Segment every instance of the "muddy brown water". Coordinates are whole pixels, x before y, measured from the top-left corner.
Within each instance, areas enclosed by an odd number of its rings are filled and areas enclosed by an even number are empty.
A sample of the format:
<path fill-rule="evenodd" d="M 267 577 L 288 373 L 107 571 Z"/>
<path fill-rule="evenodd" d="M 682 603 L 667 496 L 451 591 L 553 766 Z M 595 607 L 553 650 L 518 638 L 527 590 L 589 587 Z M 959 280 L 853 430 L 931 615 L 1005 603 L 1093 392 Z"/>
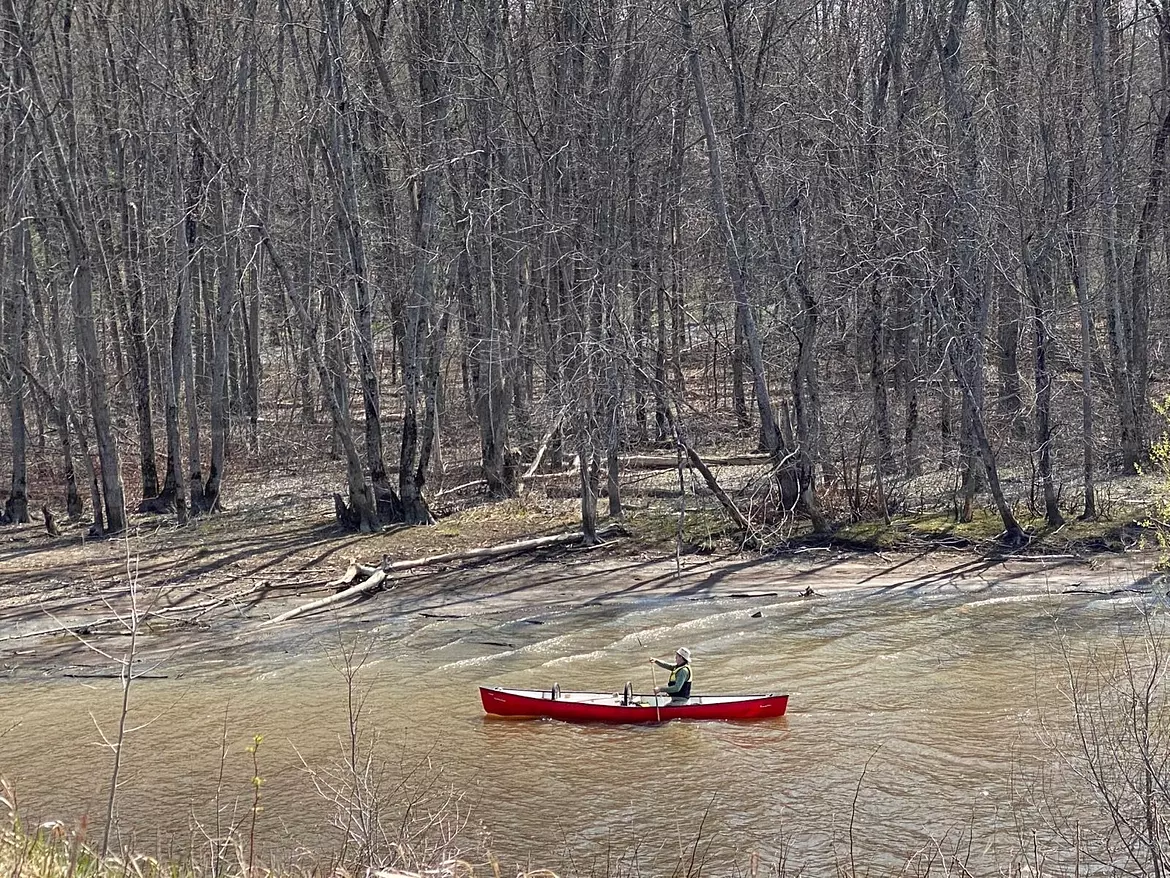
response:
<path fill-rule="evenodd" d="M 1070 635 L 1078 650 L 1109 649 L 1136 628 L 1145 599 L 1131 595 L 1051 595 L 1039 581 L 975 593 L 857 590 L 807 599 L 765 593 L 697 599 L 634 595 L 589 605 L 522 604 L 480 612 L 387 612 L 375 605 L 303 626 L 262 648 L 200 643 L 175 651 L 144 641 L 144 663 L 161 662 L 152 676 L 134 682 L 117 812 L 120 836 L 148 850 L 186 850 L 235 821 L 248 829 L 253 769 L 247 746 L 262 734 L 257 759 L 263 809 L 255 820 L 260 854 L 286 860 L 301 850 L 335 852 L 341 839 L 335 796 L 349 743 L 350 698 L 339 643 L 356 645 L 359 746 L 371 750 L 387 821 L 400 820 L 402 802 L 415 801 L 413 816 L 440 814 L 428 838 L 455 833 L 454 848 L 491 851 L 508 872 L 541 865 L 565 874 L 696 874 L 746 874 L 754 861 L 824 875 L 852 857 L 860 867 L 893 868 L 918 852 L 964 845 L 976 872 L 999 869 L 1018 844 L 1017 821 L 1041 780 L 1047 796 L 1073 802 L 1081 793 L 1046 739 L 1068 714 L 1060 634 Z M 102 821 L 112 756 L 99 742 L 115 728 L 121 694 L 115 679 L 0 677 L 0 773 L 14 785 L 28 818 Z M 658 682 L 646 660 L 685 644 L 694 652 L 696 687 L 709 692 L 789 692 L 788 716 L 757 723 L 679 722 L 647 727 L 595 726 L 485 718 L 476 691 L 480 684 L 619 690 L 628 679 L 640 691 Z"/>

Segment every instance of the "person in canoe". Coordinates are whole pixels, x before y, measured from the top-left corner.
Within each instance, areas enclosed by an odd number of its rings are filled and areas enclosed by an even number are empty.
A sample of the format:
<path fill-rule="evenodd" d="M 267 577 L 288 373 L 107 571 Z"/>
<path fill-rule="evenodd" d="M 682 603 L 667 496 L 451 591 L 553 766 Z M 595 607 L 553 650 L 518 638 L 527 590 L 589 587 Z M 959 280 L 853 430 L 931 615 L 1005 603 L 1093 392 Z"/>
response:
<path fill-rule="evenodd" d="M 671 672 L 667 685 L 655 688 L 654 693 L 670 694 L 672 702 L 689 700 L 693 679 L 693 673 L 690 660 L 690 650 L 684 646 L 677 649 L 673 663 L 654 658 L 649 659 L 651 663 Z"/>

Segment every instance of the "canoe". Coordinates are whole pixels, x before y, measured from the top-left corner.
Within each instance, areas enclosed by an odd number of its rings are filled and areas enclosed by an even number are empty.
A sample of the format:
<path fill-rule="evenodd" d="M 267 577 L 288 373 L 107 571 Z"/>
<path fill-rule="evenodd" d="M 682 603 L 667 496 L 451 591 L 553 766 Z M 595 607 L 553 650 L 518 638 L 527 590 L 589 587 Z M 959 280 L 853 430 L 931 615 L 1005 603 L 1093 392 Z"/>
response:
<path fill-rule="evenodd" d="M 491 715 L 517 718 L 546 717 L 569 722 L 627 723 L 651 723 L 679 719 L 706 720 L 752 720 L 779 717 L 786 712 L 788 694 L 746 695 L 702 695 L 693 697 L 684 702 L 672 702 L 668 695 L 560 691 L 558 687 L 551 690 L 534 690 L 479 687 L 484 711 Z"/>

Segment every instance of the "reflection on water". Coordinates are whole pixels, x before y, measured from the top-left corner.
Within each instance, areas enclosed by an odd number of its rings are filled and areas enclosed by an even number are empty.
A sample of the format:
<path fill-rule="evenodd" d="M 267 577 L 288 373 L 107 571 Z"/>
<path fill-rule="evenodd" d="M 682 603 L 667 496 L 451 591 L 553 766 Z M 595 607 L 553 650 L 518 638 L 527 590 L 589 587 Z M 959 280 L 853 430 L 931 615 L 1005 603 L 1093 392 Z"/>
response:
<path fill-rule="evenodd" d="M 1037 736 L 1038 719 L 1064 715 L 1063 668 L 1054 631 L 1068 628 L 1083 645 L 1108 645 L 1138 612 L 1131 602 L 1037 596 L 1021 600 L 858 593 L 829 599 L 753 598 L 675 601 L 647 600 L 564 611 L 531 608 L 523 615 L 441 618 L 419 615 L 340 635 L 368 650 L 357 687 L 364 738 L 388 765 L 384 789 L 409 776 L 398 797 L 454 789 L 503 864 L 535 864 L 580 874 L 603 873 L 636 858 L 644 874 L 668 873 L 670 863 L 700 857 L 711 875 L 745 869 L 752 852 L 773 864 L 790 843 L 789 863 L 819 872 L 851 854 L 875 865 L 896 865 L 923 848 L 969 836 L 979 841 L 972 856 L 994 862 L 998 845 L 1013 843 L 1012 805 L 1020 795 L 1020 779 L 1053 760 Z M 198 844 L 197 824 L 213 833 L 249 812 L 252 769 L 246 748 L 259 733 L 263 804 L 258 826 L 268 851 L 333 850 L 341 837 L 312 772 L 343 764 L 348 746 L 348 692 L 334 632 L 290 655 L 207 664 L 176 655 L 169 678 L 135 683 L 118 824 L 140 844 Z M 117 681 L 55 680 L 33 686 L 0 681 L 0 733 L 16 720 L 20 727 L 0 739 L 0 773 L 15 782 L 26 810 L 36 818 L 102 816 L 111 755 L 97 743 L 115 728 L 119 697 Z M 656 682 L 646 659 L 686 644 L 695 656 L 697 686 L 706 692 L 791 692 L 788 717 L 750 724 L 680 722 L 648 727 L 582 726 L 542 721 L 497 720 L 483 716 L 476 689 L 479 684 L 619 690 L 628 679 L 643 692 Z"/>

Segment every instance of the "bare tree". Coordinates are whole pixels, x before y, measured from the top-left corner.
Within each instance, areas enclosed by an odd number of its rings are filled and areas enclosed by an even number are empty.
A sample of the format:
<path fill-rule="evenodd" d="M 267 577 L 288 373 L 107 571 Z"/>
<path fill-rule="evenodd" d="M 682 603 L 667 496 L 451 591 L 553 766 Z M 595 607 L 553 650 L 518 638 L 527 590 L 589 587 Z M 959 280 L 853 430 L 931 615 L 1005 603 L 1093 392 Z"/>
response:
<path fill-rule="evenodd" d="M 939 59 L 955 164 L 955 179 L 950 183 L 953 215 L 952 246 L 954 260 L 951 290 L 942 296 L 942 318 L 948 326 L 948 357 L 963 399 L 964 412 L 975 446 L 986 472 L 991 492 L 1005 528 L 1004 541 L 1010 544 L 1018 544 L 1026 538 L 1005 498 L 999 479 L 997 463 L 985 425 L 983 407 L 983 336 L 988 314 L 988 294 L 978 261 L 978 239 L 979 197 L 977 140 L 973 113 L 963 76 L 961 49 L 963 31 L 968 9 L 968 0 L 953 0 L 940 47 Z"/>
<path fill-rule="evenodd" d="M 689 70 L 706 139 L 712 204 L 726 254 L 726 264 L 732 292 L 752 367 L 754 391 L 760 416 L 763 449 L 777 458 L 782 502 L 787 508 L 797 508 L 811 517 L 817 530 L 824 530 L 826 525 L 817 507 L 806 456 L 807 449 L 795 447 L 793 441 L 783 438 L 768 386 L 761 345 L 748 293 L 745 260 L 732 224 L 725 192 L 721 157 L 713 119 L 707 96 L 700 55 L 695 41 L 688 0 L 680 0 L 679 20 L 687 53 Z"/>
<path fill-rule="evenodd" d="M 16 22 L 9 18 L 9 9 L 0 16 L 0 62 L 9 73 L 5 78 L 0 110 L 0 176 L 5 182 L 0 197 L 0 268 L 0 345 L 4 350 L 4 361 L 0 363 L 0 375 L 6 376 L 4 381 L 12 448 L 12 467 L 9 491 L 0 519 L 4 524 L 29 522 L 28 505 L 26 430 L 24 400 L 26 313 L 28 297 L 27 266 L 31 257 L 27 213 L 29 166 L 26 129 L 22 121 L 21 105 L 18 96 L 22 84 L 17 62 L 19 51 Z"/>
<path fill-rule="evenodd" d="M 441 163 L 444 119 L 447 105 L 443 69 L 447 54 L 442 25 L 442 6 L 421 0 L 413 8 L 419 114 L 416 197 L 414 232 L 414 269 L 405 310 L 405 330 L 402 354 L 403 414 L 399 472 L 399 492 L 405 524 L 427 524 L 433 520 L 423 492 L 434 437 L 432 421 L 437 415 L 434 363 L 436 350 L 441 348 L 442 334 L 435 321 L 440 232 Z"/>
<path fill-rule="evenodd" d="M 27 101 L 20 97 L 32 136 L 44 165 L 45 175 L 68 241 L 75 334 L 86 381 L 82 384 L 92 416 L 100 468 L 100 478 L 105 510 L 104 529 L 112 533 L 123 531 L 126 523 L 124 497 L 118 449 L 112 427 L 105 366 L 98 344 L 93 304 L 94 250 L 90 238 L 91 225 L 87 218 L 85 188 L 76 163 L 70 159 L 78 153 L 74 127 L 64 126 L 65 136 L 56 122 L 56 104 L 50 101 L 41 78 L 27 21 L 19 18 L 13 0 L 5 0 L 4 9 L 10 22 L 15 23 L 15 37 L 20 47 L 20 57 L 28 82 Z M 71 112 L 70 99 L 73 76 L 72 55 L 66 50 L 58 84 L 67 113 Z M 67 31 L 62 37 L 68 44 L 69 36 Z"/>

